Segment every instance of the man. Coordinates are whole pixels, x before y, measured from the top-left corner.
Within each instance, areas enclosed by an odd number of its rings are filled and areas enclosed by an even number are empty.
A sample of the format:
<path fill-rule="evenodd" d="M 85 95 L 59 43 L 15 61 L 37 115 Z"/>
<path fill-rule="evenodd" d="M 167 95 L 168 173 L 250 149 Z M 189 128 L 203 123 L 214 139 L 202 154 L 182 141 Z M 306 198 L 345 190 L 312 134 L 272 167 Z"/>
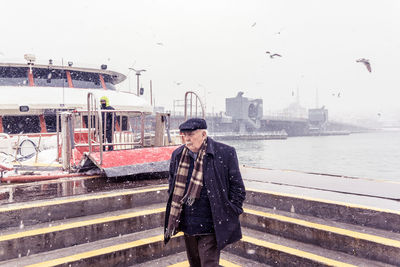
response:
<path fill-rule="evenodd" d="M 103 135 L 103 143 L 104 142 L 106 138 L 107 143 L 112 143 L 113 135 L 113 121 L 114 113 L 112 112 L 102 112 L 102 119 L 103 127 L 105 131 L 103 129 L 103 134 L 105 133 L 105 134 L 105 139 Z M 116 110 L 111 106 L 110 106 L 108 97 L 104 96 L 100 98 L 101 108 L 103 110 Z M 113 149 L 113 145 L 109 145 L 108 147 L 108 151 L 112 151 Z M 107 146 L 103 146 L 103 151 L 105 151 L 106 147 Z M 105 117 L 104 113 L 107 113 Z M 106 117 L 106 121 L 104 118 Z"/>
<path fill-rule="evenodd" d="M 169 174 L 169 197 L 166 210 L 164 239 L 165 243 L 179 231 L 183 231 L 188 259 L 191 266 L 219 266 L 220 251 L 227 245 L 240 240 L 242 236 L 239 219 L 239 215 L 243 212 L 242 205 L 245 198 L 245 189 L 240 172 L 235 148 L 215 141 L 207 136 L 207 125 L 205 119 L 193 118 L 182 123 L 179 127 L 184 143 L 172 153 Z"/>

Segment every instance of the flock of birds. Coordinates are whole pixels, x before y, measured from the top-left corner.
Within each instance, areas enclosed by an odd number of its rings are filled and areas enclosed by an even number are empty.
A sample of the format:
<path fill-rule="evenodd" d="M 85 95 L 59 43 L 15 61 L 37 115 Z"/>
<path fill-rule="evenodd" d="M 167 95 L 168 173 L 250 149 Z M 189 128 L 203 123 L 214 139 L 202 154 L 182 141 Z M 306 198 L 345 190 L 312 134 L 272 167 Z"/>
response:
<path fill-rule="evenodd" d="M 362 58 L 356 60 L 357 63 L 363 63 L 369 72 L 371 72 L 371 65 L 368 59 Z M 267 54 L 268 54 L 271 59 L 274 59 L 276 57 L 282 57 L 282 55 L 277 53 L 273 53 L 269 51 L 264 52 Z M 256 22 L 254 22 L 251 26 L 251 27 L 255 27 L 256 26 Z M 279 34 L 282 32 L 280 31 L 275 34 Z"/>
<path fill-rule="evenodd" d="M 371 65 L 368 59 L 362 58 L 356 60 L 357 63 L 363 63 L 369 72 L 371 72 Z M 273 53 L 269 51 L 264 52 L 267 54 L 268 54 L 271 59 L 275 58 L 276 57 L 281 57 L 283 56 L 277 53 Z"/>

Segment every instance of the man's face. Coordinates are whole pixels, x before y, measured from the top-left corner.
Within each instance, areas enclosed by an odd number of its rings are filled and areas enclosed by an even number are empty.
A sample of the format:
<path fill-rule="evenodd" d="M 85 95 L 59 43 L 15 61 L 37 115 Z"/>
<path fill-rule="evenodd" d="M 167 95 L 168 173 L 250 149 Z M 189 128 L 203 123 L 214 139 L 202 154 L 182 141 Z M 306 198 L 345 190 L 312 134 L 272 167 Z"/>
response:
<path fill-rule="evenodd" d="M 199 151 L 204 139 L 206 138 L 206 131 L 201 129 L 197 129 L 199 130 L 181 132 L 182 140 L 186 147 L 193 152 L 197 153 Z"/>
<path fill-rule="evenodd" d="M 101 106 L 104 106 L 105 108 L 106 102 L 105 100 L 101 100 L 100 102 Z"/>

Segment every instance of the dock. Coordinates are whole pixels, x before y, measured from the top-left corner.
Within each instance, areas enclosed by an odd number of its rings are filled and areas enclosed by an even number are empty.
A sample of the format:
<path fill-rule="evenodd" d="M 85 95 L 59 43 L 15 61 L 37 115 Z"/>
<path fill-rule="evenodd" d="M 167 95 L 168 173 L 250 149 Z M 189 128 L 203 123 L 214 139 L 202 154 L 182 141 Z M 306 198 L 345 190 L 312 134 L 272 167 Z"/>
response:
<path fill-rule="evenodd" d="M 182 234 L 175 235 L 167 245 L 163 245 L 163 232 L 164 214 L 167 197 L 167 180 L 165 175 L 150 179 L 147 174 L 141 177 L 131 177 L 124 180 L 97 176 L 62 179 L 24 184 L 5 184 L 1 185 L 0 228 L 0 266 L 188 266 Z M 274 170 L 241 166 L 247 192 L 244 211 L 241 217 L 243 239 L 222 250 L 220 265 L 225 266 L 400 266 L 400 182 L 310 173 L 285 170 Z"/>
<path fill-rule="evenodd" d="M 213 139 L 218 140 L 270 140 L 287 139 L 287 134 L 284 129 L 280 131 L 259 132 L 253 133 L 231 133 L 233 132 L 227 133 L 214 133 L 210 135 Z"/>

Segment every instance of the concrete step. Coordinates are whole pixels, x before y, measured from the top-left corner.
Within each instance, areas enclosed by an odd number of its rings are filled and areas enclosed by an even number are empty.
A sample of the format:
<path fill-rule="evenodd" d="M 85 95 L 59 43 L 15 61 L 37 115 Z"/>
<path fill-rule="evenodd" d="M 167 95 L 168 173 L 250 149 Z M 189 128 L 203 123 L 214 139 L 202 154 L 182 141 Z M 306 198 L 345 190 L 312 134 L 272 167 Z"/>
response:
<path fill-rule="evenodd" d="M 247 193 L 245 203 L 258 206 L 295 213 L 305 215 L 312 216 L 324 219 L 352 224 L 386 230 L 394 232 L 400 232 L 400 212 L 396 210 L 382 209 L 366 206 L 336 201 L 306 197 L 299 195 L 262 190 L 247 189 Z"/>
<path fill-rule="evenodd" d="M 396 265 L 400 265 L 400 234 L 382 230 L 331 221 L 309 216 L 275 210 L 246 204 L 245 206 L 244 213 L 241 217 L 242 226 L 266 233 L 272 234 L 306 243 L 312 244 L 332 250 L 344 252 L 348 254 L 377 261 Z"/>
<path fill-rule="evenodd" d="M 165 211 L 165 204 L 160 203 L 151 205 L 144 207 L 138 207 L 131 209 L 127 209 L 99 214 L 85 216 L 57 221 L 50 223 L 45 223 L 23 227 L 11 228 L 0 231 L 0 260 L 5 260 L 19 257 L 22 255 L 29 255 L 90 242 L 113 237 L 163 226 L 164 215 Z"/>
<path fill-rule="evenodd" d="M 131 265 L 137 267 L 146 267 L 150 266 L 167 267 L 165 266 L 174 267 L 189 267 L 189 263 L 187 260 L 186 252 L 177 253 L 172 255 L 162 257 L 162 258 L 150 261 L 144 263 Z M 251 260 L 242 257 L 223 251 L 222 250 L 220 260 L 220 266 L 229 267 L 249 266 L 253 267 L 270 266 L 268 265 Z"/>
<path fill-rule="evenodd" d="M 348 267 L 353 266 L 395 266 L 379 262 L 356 257 L 345 253 L 330 250 L 314 245 L 300 242 L 246 228 L 243 228 L 243 236 L 242 240 L 227 247 L 226 251 L 233 254 L 265 264 L 276 266 L 344 266 Z"/>
<path fill-rule="evenodd" d="M 14 203 L 0 206 L 0 229 L 5 228 L 32 225 L 45 222 L 51 222 L 71 218 L 119 210 L 149 205 L 156 203 L 166 203 L 167 197 L 167 186 L 154 186 L 150 187 L 137 189 L 118 190 L 109 192 L 97 193 L 66 197 L 56 198 L 52 200 L 36 201 L 21 203 Z"/>
<path fill-rule="evenodd" d="M 107 266 L 128 266 L 139 263 L 150 261 L 164 256 L 178 253 L 184 251 L 184 242 L 182 234 L 178 234 L 171 239 L 166 247 L 163 242 L 163 228 L 156 228 L 148 230 L 142 231 L 121 236 L 96 241 L 65 248 L 50 251 L 34 255 L 30 255 L 6 261 L 1 262 L 0 265 L 9 267 L 22 266 L 28 266 L 32 267 L 41 266 Z"/>
<path fill-rule="evenodd" d="M 168 174 L 156 173 L 150 174 L 141 174 L 133 176 L 109 178 L 97 175 L 92 176 L 74 177 L 63 178 L 52 180 L 41 181 L 25 183 L 11 184 L 0 181 L 1 185 L 0 192 L 0 205 L 21 202 L 28 202 L 34 200 L 43 200 L 69 196 L 79 195 L 98 192 L 105 192 L 115 190 L 138 188 L 152 186 L 156 186 L 167 183 Z"/>

